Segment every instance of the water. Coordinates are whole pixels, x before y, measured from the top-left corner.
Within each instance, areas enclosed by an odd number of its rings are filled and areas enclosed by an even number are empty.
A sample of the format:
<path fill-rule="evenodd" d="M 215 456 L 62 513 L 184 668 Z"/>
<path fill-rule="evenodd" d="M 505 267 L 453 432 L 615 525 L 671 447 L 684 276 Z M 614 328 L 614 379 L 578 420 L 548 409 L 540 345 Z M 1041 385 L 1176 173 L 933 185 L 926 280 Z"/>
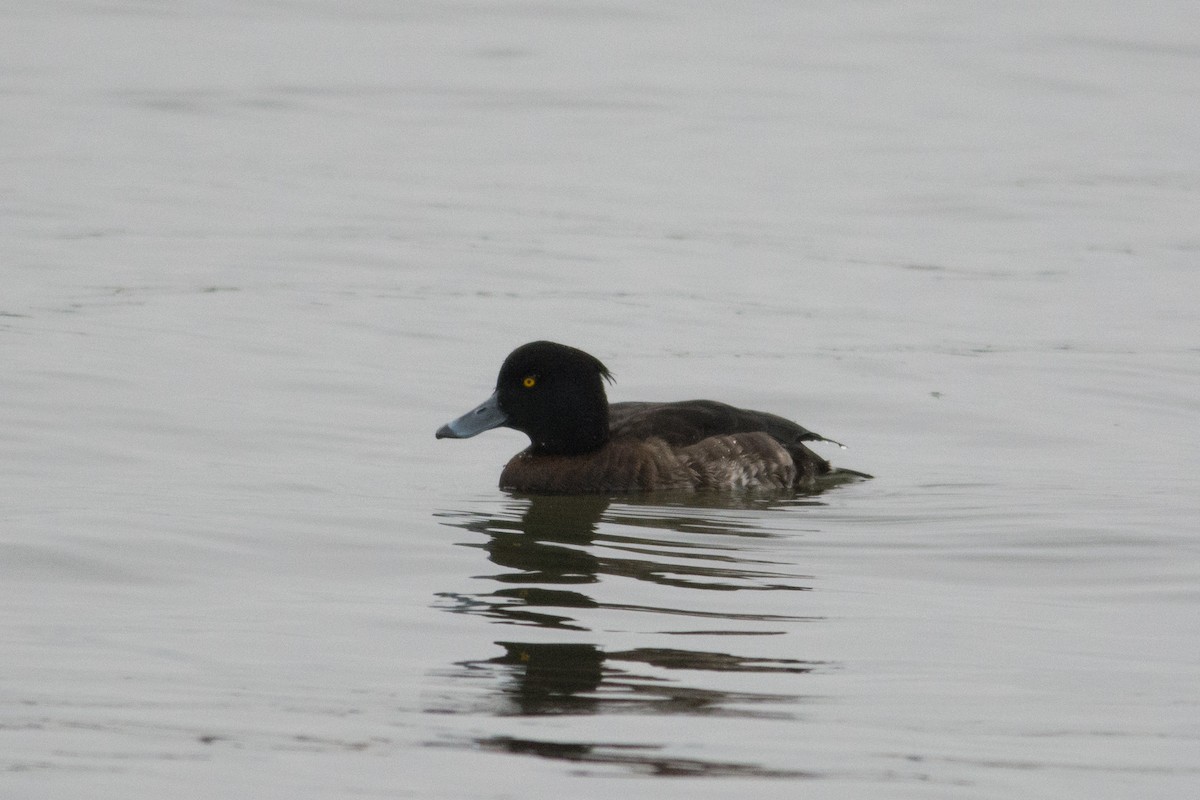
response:
<path fill-rule="evenodd" d="M 7 797 L 510 797 L 515 796 L 1186 797 L 1200 788 L 1196 411 L 1200 104 L 1200 20 L 1194 4 L 706 4 L 212 3 L 10 3 L 0 15 L 2 194 L 0 329 L 0 586 L 0 792 Z M 544 336 L 589 349 L 617 373 L 614 400 L 711 397 L 784 414 L 851 447 L 822 454 L 879 477 L 810 497 L 527 499 L 494 489 L 502 462 L 524 444 L 512 431 L 437 443 L 433 430 L 482 399 L 511 347 Z"/>

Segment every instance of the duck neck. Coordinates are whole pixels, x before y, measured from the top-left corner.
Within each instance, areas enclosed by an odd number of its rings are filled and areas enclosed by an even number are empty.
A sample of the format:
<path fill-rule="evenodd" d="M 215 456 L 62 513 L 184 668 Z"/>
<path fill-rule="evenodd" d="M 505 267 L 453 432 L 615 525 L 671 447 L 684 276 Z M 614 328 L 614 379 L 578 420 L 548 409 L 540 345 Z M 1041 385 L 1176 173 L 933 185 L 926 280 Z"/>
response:
<path fill-rule="evenodd" d="M 579 455 L 595 451 L 605 445 L 609 438 L 609 422 L 607 404 L 572 414 L 569 419 L 563 419 L 560 423 L 541 431 L 536 437 L 532 437 L 532 451 L 538 454 L 551 455 Z"/>

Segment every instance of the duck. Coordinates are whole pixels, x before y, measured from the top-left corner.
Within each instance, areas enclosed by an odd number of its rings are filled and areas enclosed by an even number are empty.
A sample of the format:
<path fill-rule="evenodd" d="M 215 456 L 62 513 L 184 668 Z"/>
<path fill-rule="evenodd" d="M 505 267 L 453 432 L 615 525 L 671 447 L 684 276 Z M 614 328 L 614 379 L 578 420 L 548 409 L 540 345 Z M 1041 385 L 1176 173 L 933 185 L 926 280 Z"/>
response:
<path fill-rule="evenodd" d="M 807 445 L 814 442 L 840 443 L 815 433 L 786 418 L 766 412 L 743 409 L 712 400 L 668 402 L 608 402 L 604 383 L 613 383 L 613 375 L 599 359 L 580 349 L 549 341 L 532 341 L 513 350 L 501 365 L 494 392 L 478 406 L 437 429 L 436 439 L 467 439 L 494 428 L 507 427 L 529 435 L 530 445 L 506 462 L 499 480 L 500 489 L 523 494 L 580 494 L 718 490 L 795 489 L 814 488 L 822 479 L 871 478 L 866 473 L 834 468 Z"/>

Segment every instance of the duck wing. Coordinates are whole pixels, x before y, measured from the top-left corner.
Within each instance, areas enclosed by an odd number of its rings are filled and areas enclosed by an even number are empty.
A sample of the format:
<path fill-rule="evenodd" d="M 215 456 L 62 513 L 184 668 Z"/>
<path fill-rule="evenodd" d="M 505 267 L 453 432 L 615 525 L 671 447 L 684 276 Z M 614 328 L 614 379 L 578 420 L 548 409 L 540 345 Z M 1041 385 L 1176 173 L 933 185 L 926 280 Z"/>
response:
<path fill-rule="evenodd" d="M 626 437 L 642 440 L 657 438 L 676 448 L 683 448 L 700 462 L 721 460 L 706 451 L 713 449 L 723 452 L 732 448 L 754 451 L 774 451 L 793 462 L 795 485 L 807 484 L 818 476 L 831 473 L 831 465 L 802 443 L 814 441 L 833 441 L 811 431 L 790 420 L 770 413 L 738 408 L 706 399 L 668 403 L 632 402 L 617 403 L 609 405 L 610 435 L 614 441 Z M 755 461 L 742 455 L 739 468 Z M 760 461 L 765 465 L 776 459 L 764 457 Z M 721 459 L 728 460 L 727 452 Z"/>
<path fill-rule="evenodd" d="M 658 437 L 675 446 L 690 446 L 710 437 L 743 433 L 764 432 L 785 446 L 811 441 L 826 441 L 837 443 L 782 417 L 765 412 L 741 409 L 720 402 L 705 400 L 692 400 L 669 403 L 633 402 L 614 403 L 609 405 L 610 433 L 613 438 L 629 436 L 640 439 Z"/>

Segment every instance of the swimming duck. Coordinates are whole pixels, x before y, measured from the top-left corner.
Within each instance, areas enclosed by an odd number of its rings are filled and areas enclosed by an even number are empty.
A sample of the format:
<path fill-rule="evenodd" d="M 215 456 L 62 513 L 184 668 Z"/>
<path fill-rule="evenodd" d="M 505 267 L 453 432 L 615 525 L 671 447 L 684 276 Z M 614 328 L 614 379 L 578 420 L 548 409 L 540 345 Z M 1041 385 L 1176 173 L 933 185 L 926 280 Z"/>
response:
<path fill-rule="evenodd" d="M 788 489 L 814 486 L 819 478 L 835 474 L 870 477 L 850 470 L 836 470 L 803 443 L 821 441 L 839 444 L 780 416 L 705 400 L 674 402 L 608 402 L 603 384 L 613 376 L 601 361 L 582 350 L 549 341 L 536 341 L 517 348 L 502 363 L 494 393 L 480 405 L 436 430 L 436 438 L 468 438 L 497 427 L 509 427 L 529 435 L 532 444 L 507 462 L 500 477 L 501 489 L 531 494 L 570 494 L 670 490 Z"/>

